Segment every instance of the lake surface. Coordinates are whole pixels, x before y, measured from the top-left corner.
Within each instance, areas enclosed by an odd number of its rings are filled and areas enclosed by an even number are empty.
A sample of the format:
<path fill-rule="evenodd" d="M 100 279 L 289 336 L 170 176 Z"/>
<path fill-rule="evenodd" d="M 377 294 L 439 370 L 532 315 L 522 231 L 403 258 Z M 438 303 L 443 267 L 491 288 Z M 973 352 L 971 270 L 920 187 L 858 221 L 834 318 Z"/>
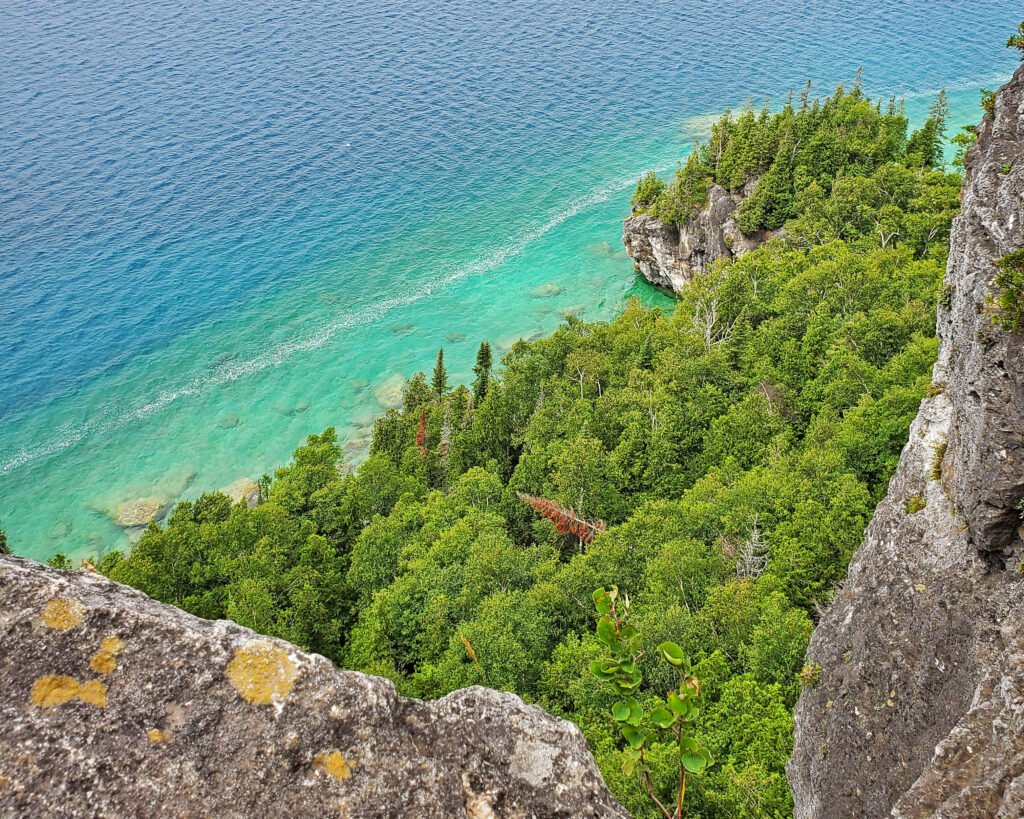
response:
<path fill-rule="evenodd" d="M 108 513 L 123 500 L 152 496 L 170 503 L 283 464 L 304 436 L 334 424 L 357 458 L 387 379 L 429 368 L 443 345 L 453 380 L 466 379 L 481 338 L 505 350 L 515 338 L 552 331 L 567 310 L 591 319 L 611 318 L 633 292 L 652 302 L 665 298 L 637 284 L 619 239 L 632 185 L 645 168 L 671 170 L 717 111 L 767 99 L 775 106 L 810 79 L 823 95 L 861 68 L 868 94 L 905 96 L 910 115 L 919 121 L 938 88 L 950 90 L 954 125 L 978 121 L 978 87 L 999 85 L 1017 64 L 1002 44 L 1021 17 L 1019 2 L 760 0 L 600 3 L 564 2 L 330 3 L 123 0 L 99 4 L 8 0 L 0 27 L 0 521 L 15 551 L 32 556 L 100 553 L 127 541 Z"/>

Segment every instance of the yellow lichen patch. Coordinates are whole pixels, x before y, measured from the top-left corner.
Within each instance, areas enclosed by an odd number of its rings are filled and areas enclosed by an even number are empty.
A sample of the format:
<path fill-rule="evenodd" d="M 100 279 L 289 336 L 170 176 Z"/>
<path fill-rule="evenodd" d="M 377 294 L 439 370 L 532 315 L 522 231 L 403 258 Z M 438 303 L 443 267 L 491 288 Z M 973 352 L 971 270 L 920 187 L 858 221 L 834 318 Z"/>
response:
<path fill-rule="evenodd" d="M 50 708 L 65 704 L 77 698 L 82 702 L 101 708 L 106 708 L 106 686 L 100 681 L 96 680 L 80 683 L 73 678 L 61 675 L 49 675 L 36 680 L 31 693 L 31 701 L 34 706 Z"/>
<path fill-rule="evenodd" d="M 322 752 L 317 754 L 314 761 L 317 767 L 338 780 L 346 780 L 350 778 L 352 774 L 352 766 L 338 750 L 334 750 L 330 752 Z"/>
<path fill-rule="evenodd" d="M 99 680 L 92 680 L 81 684 L 79 688 L 78 696 L 81 701 L 100 708 L 105 708 L 107 704 L 106 696 L 107 692 L 106 684 Z"/>
<path fill-rule="evenodd" d="M 95 653 L 91 659 L 91 667 L 98 673 L 106 675 L 112 672 L 116 667 L 116 657 L 123 649 L 124 644 L 122 640 L 115 636 L 112 636 L 102 639 L 100 650 Z"/>
<path fill-rule="evenodd" d="M 67 676 L 57 675 L 49 675 L 36 680 L 31 693 L 31 701 L 33 705 L 47 708 L 65 704 L 78 696 L 80 686 L 77 680 Z"/>
<path fill-rule="evenodd" d="M 43 624 L 52 629 L 59 631 L 67 631 L 74 628 L 83 622 L 85 609 L 77 600 L 61 598 L 54 598 L 48 601 L 40 617 Z"/>
<path fill-rule="evenodd" d="M 298 676 L 298 670 L 286 651 L 269 641 L 256 641 L 238 649 L 226 668 L 225 673 L 232 685 L 244 699 L 253 704 L 263 705 L 288 696 Z"/>
<path fill-rule="evenodd" d="M 156 728 L 151 728 L 147 730 L 147 736 L 150 741 L 155 744 L 168 743 L 172 742 L 173 740 L 172 732 L 168 730 L 163 730 Z"/>

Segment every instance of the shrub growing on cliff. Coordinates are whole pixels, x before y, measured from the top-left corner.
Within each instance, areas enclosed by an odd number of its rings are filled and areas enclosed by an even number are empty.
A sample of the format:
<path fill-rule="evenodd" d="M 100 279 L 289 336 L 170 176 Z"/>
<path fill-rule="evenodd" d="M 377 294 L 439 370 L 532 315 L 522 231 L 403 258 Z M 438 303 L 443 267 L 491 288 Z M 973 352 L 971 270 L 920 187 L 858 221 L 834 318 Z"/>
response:
<path fill-rule="evenodd" d="M 1000 328 L 1011 333 L 1020 333 L 1024 327 L 1024 249 L 1003 256 L 997 263 L 998 271 L 994 280 L 995 293 L 989 296 L 989 307 L 993 321 Z"/>
<path fill-rule="evenodd" d="M 1024 62 L 1024 22 L 1022 22 L 1018 25 L 1016 33 L 1011 36 L 1007 42 L 1007 47 L 1015 49 L 1021 52 L 1021 58 Z"/>

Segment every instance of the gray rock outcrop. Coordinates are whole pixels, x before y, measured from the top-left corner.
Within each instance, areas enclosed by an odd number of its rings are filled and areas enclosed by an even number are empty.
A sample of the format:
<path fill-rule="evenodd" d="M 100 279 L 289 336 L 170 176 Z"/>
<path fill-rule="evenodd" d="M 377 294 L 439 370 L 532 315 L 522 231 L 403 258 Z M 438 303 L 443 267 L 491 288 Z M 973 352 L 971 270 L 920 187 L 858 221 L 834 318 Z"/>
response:
<path fill-rule="evenodd" d="M 1018 572 L 1024 550 L 1017 508 L 1024 496 L 1024 334 L 1012 334 L 993 324 L 991 301 L 997 259 L 1024 246 L 1024 67 L 998 93 L 994 118 L 979 126 L 977 146 L 968 154 L 962 213 L 954 223 L 944 297 L 938 320 L 940 349 L 931 396 L 924 401 L 897 470 L 853 560 L 846 583 L 812 636 L 807 660 L 821 666 L 820 682 L 802 694 L 796 710 L 796 748 L 788 769 L 799 819 L 839 817 L 1018 817 L 1024 815 L 1024 581 Z"/>
<path fill-rule="evenodd" d="M 649 214 L 639 214 L 628 217 L 623 224 L 623 244 L 634 262 L 635 270 L 651 283 L 678 293 L 695 276 L 719 259 L 739 257 L 760 245 L 768 237 L 764 232 L 749 236 L 742 233 L 736 221 L 736 213 L 744 198 L 753 192 L 757 181 L 750 181 L 740 193 L 731 193 L 717 184 L 711 186 L 707 206 L 697 216 L 681 226 L 661 220 Z"/>
<path fill-rule="evenodd" d="M 481 817 L 626 817 L 607 790 L 578 729 L 509 694 L 471 687 L 430 703 L 400 698 L 389 680 L 337 670 L 328 660 L 224 621 L 204 621 L 90 572 L 63 573 L 20 558 L 0 556 L 0 726 L 0 816 L 65 817 Z"/>

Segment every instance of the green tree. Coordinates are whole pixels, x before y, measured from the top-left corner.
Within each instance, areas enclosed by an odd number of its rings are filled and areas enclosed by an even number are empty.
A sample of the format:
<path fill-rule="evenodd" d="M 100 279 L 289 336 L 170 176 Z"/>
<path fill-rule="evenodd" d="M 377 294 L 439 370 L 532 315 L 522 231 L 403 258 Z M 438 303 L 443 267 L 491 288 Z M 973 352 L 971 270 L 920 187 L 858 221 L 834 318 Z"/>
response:
<path fill-rule="evenodd" d="M 444 364 L 444 352 L 442 347 L 438 352 L 431 383 L 433 391 L 438 397 L 442 397 L 448 391 L 448 378 L 447 371 Z"/>
<path fill-rule="evenodd" d="M 481 342 L 476 355 L 476 359 L 473 369 L 475 376 L 473 387 L 473 394 L 475 403 L 479 404 L 486 395 L 491 375 L 492 363 L 492 350 L 490 344 L 486 340 Z"/>
<path fill-rule="evenodd" d="M 8 540 L 6 534 L 3 529 L 0 529 L 0 555 L 9 555 L 12 553 L 8 544 Z"/>

